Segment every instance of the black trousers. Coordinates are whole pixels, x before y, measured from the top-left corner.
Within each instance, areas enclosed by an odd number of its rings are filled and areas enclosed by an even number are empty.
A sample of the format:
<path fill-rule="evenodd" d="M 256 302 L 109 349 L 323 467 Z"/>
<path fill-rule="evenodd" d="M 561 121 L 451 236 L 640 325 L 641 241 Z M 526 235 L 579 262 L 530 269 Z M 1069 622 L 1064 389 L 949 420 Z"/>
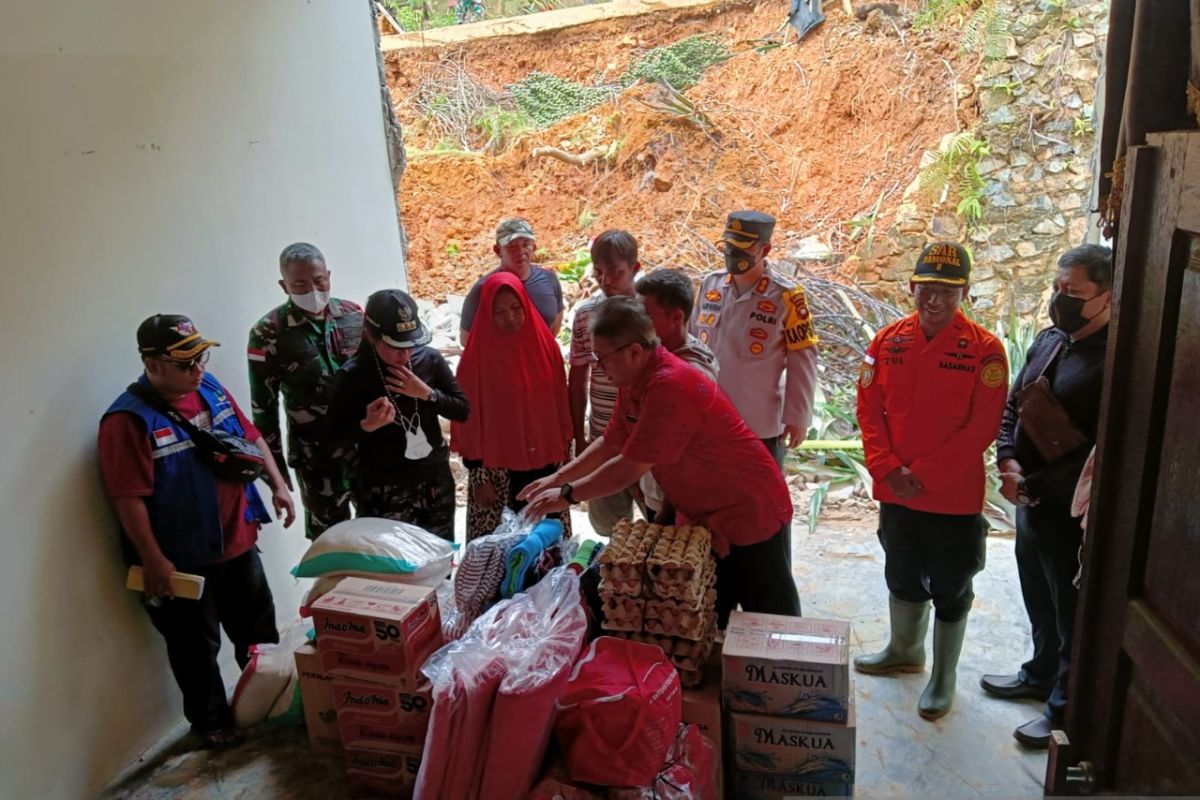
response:
<path fill-rule="evenodd" d="M 1067 700 L 1067 684 L 1078 593 L 1072 581 L 1079 568 L 1078 551 L 1083 533 L 1078 520 L 1070 516 L 1069 510 L 1061 507 L 1024 506 L 1017 509 L 1017 532 L 1015 550 L 1023 597 L 1031 625 L 1034 650 L 1033 657 L 1022 665 L 1021 676 L 1025 683 L 1052 690 L 1044 714 L 1061 726 Z"/>
<path fill-rule="evenodd" d="M 801 616 L 801 605 L 790 565 L 784 558 L 790 522 L 767 541 L 747 546 L 731 546 L 728 557 L 717 559 L 716 606 L 718 627 L 724 629 L 732 611 L 740 605 L 743 611 L 794 616 Z"/>
<path fill-rule="evenodd" d="M 767 448 L 782 472 L 787 449 L 784 444 L 782 435 L 761 440 Z M 792 563 L 792 539 L 791 522 L 784 529 L 786 539 L 785 554 L 786 562 L 790 570 Z"/>
<path fill-rule="evenodd" d="M 881 503 L 878 536 L 885 553 L 885 578 L 891 594 L 904 601 L 918 603 L 932 600 L 937 619 L 947 622 L 957 622 L 967 615 L 973 602 L 973 577 L 984 568 L 986 549 L 986 523 L 981 515 L 951 515 L 913 510 L 896 504 Z"/>
<path fill-rule="evenodd" d="M 144 605 L 154 626 L 165 640 L 171 669 L 183 696 L 184 714 L 194 730 L 201 734 L 232 727 L 234 722 L 217 660 L 222 627 L 233 644 L 238 665 L 243 668 L 249 661 L 248 650 L 251 645 L 279 642 L 273 600 L 258 551 L 252 548 L 249 552 L 228 561 L 205 567 L 180 569 L 206 578 L 203 593 L 199 600 L 163 599 L 160 606 Z"/>

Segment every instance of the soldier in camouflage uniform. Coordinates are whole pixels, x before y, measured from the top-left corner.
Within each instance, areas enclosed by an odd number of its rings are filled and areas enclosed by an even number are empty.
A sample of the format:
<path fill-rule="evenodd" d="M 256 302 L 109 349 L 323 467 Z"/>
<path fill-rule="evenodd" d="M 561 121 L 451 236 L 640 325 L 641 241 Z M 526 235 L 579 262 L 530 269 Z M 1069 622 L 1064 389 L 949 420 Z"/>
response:
<path fill-rule="evenodd" d="M 346 467 L 348 453 L 321 448 L 321 436 L 336 374 L 357 349 L 362 335 L 363 311 L 356 303 L 329 297 L 329 273 L 322 252 L 308 243 L 291 244 L 280 254 L 281 286 L 290 299 L 264 316 L 249 333 L 248 354 L 253 417 L 291 488 L 287 465 L 295 469 L 306 514 L 306 535 L 313 540 L 333 524 L 350 518 L 352 494 Z M 288 420 L 288 448 L 285 462 L 279 415 L 280 393 Z"/>

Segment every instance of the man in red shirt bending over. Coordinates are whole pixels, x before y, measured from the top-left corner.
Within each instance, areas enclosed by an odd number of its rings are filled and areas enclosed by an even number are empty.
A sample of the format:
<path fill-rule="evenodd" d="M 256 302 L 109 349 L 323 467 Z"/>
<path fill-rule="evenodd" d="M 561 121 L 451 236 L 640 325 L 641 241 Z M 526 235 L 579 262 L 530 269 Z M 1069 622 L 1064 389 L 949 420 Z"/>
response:
<path fill-rule="evenodd" d="M 856 670 L 870 674 L 923 671 L 930 600 L 935 610 L 932 672 L 917 707 L 922 718 L 936 719 L 948 713 L 955 693 L 957 664 L 974 595 L 971 581 L 984 565 L 986 523 L 981 515 L 985 494 L 984 453 L 995 438 L 1007 396 L 1007 363 L 1003 345 L 995 336 L 966 318 L 959 307 L 967 292 L 971 264 L 968 252 L 955 243 L 928 245 L 919 258 L 910 286 L 918 311 L 879 331 L 867 350 L 860 373 L 857 414 L 875 499 L 880 501 L 879 538 L 885 554 L 885 578 L 890 594 L 891 639 L 883 651 L 854 658 Z"/>
<path fill-rule="evenodd" d="M 788 489 L 774 458 L 711 379 L 661 346 L 643 306 L 636 298 L 611 297 L 596 305 L 591 322 L 594 362 L 601 364 L 619 390 L 616 406 L 602 437 L 595 439 L 583 453 L 555 473 L 528 486 L 519 498 L 531 500 L 525 514 L 532 516 L 564 510 L 574 502 L 609 496 L 635 483 L 650 471 L 677 512 L 679 524 L 696 523 L 709 528 L 717 556 L 717 623 L 723 628 L 731 611 L 740 604 L 745 611 L 799 616 L 800 602 L 786 551 L 786 533 L 793 511 Z"/>
<path fill-rule="evenodd" d="M 271 519 L 254 485 L 217 478 L 179 418 L 201 430 L 220 431 L 249 440 L 261 451 L 276 513 L 285 517 L 285 527 L 294 522 L 294 504 L 266 441 L 216 379 L 204 371 L 210 348 L 218 343 L 203 338 L 188 318 L 176 315 L 154 315 L 139 326 L 137 339 L 145 374 L 113 403 L 100 422 L 98 449 L 103 481 L 124 530 L 123 545 L 127 561 L 143 566 L 146 612 L 166 643 L 170 666 L 184 699 L 184 713 L 195 732 L 217 747 L 239 741 L 217 661 L 222 627 L 233 644 L 238 665 L 245 668 L 250 645 L 278 642 L 272 596 L 255 546 L 260 525 Z M 201 575 L 206 580 L 199 600 L 173 598 L 171 575 L 176 571 Z"/>

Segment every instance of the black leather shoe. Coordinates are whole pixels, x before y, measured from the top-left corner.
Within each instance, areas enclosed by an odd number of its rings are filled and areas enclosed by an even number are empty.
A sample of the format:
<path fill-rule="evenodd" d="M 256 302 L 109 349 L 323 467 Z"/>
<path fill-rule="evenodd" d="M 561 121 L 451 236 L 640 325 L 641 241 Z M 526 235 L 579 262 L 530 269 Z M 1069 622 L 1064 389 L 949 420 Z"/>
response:
<path fill-rule="evenodd" d="M 1037 687 L 1021 680 L 1019 675 L 983 675 L 980 680 L 980 685 L 986 692 L 1000 698 L 1013 699 L 1032 698 L 1044 702 L 1049 698 L 1051 691 Z"/>
<path fill-rule="evenodd" d="M 1043 715 L 1039 716 L 1015 729 L 1013 736 L 1021 745 L 1027 748 L 1037 750 L 1044 750 L 1048 749 L 1054 727 L 1052 721 Z"/>

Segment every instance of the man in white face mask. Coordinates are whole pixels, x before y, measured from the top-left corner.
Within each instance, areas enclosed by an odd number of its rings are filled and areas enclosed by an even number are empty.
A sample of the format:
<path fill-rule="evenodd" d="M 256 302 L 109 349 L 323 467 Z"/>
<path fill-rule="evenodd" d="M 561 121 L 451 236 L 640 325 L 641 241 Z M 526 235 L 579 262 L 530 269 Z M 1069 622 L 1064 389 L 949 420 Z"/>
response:
<path fill-rule="evenodd" d="M 306 514 L 306 535 L 312 540 L 331 525 L 351 517 L 351 488 L 343 466 L 345 453 L 329 452 L 319 444 L 337 370 L 356 352 L 362 335 L 363 311 L 359 305 L 330 296 L 330 272 L 321 251 L 309 243 L 294 243 L 285 248 L 279 258 L 281 278 L 277 281 L 289 300 L 266 314 L 249 332 L 248 355 L 253 416 L 291 487 L 288 465 L 295 469 Z M 285 460 L 279 416 L 280 396 L 288 419 L 287 456 Z"/>

